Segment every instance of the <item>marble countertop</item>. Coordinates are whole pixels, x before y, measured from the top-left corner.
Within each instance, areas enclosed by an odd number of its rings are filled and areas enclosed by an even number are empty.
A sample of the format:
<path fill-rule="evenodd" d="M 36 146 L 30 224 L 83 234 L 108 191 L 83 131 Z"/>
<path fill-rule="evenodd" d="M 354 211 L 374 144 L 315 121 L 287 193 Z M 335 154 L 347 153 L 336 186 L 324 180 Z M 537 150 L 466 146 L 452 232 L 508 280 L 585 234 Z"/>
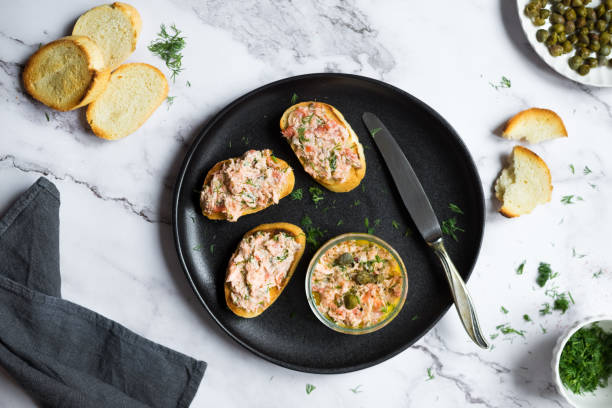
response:
<path fill-rule="evenodd" d="M 64 297 L 92 309 L 157 342 L 210 363 L 193 405 L 235 407 L 258 406 L 419 407 L 568 407 L 553 387 L 550 366 L 552 347 L 563 330 L 584 316 L 610 311 L 612 303 L 612 262 L 608 230 L 612 229 L 612 158 L 612 90 L 584 87 L 560 77 L 540 62 L 521 32 L 513 0 L 471 0 L 462 2 L 319 0 L 219 0 L 129 1 L 141 12 L 143 28 L 138 47 L 128 61 L 144 61 L 162 68 L 163 63 L 146 49 L 162 23 L 175 23 L 188 37 L 183 62 L 185 69 L 169 89 L 175 103 L 162 105 L 142 128 L 122 141 L 109 142 L 96 138 L 89 130 L 82 110 L 63 113 L 44 107 L 24 94 L 19 75 L 28 57 L 42 44 L 68 34 L 75 18 L 93 5 L 89 0 L 10 2 L 0 12 L 0 124 L 0 212 L 39 176 L 47 176 L 61 190 L 61 264 Z M 172 188 L 182 157 L 203 124 L 231 100 L 254 88 L 287 76 L 321 71 L 354 73 L 380 79 L 403 89 L 432 106 L 456 128 L 476 161 L 487 199 L 486 231 L 480 257 L 468 285 L 488 334 L 496 333 L 496 326 L 507 322 L 525 335 L 500 335 L 492 340 L 493 350 L 480 350 L 468 340 L 453 308 L 414 346 L 378 366 L 344 375 L 318 375 L 296 372 L 273 365 L 246 351 L 221 331 L 196 300 L 181 271 L 174 250 L 169 219 Z M 571 137 L 532 147 L 550 165 L 554 187 L 552 202 L 519 219 L 507 219 L 499 215 L 490 188 L 513 145 L 494 134 L 513 113 L 532 106 L 547 107 L 561 114 Z M 575 302 L 567 312 L 540 316 L 538 311 L 549 298 L 535 283 L 537 265 L 547 261 L 559 275 L 554 281 L 559 290 L 570 290 Z M 7 374 L 0 370 L 0 407 L 28 407 L 36 404 Z M 568 194 L 584 198 L 568 206 L 560 200 Z M 494 88 L 503 75 L 511 80 L 511 88 Z M 527 261 L 522 276 L 514 272 L 523 259 Z M 310 395 L 305 392 L 307 382 L 317 387 Z M 529 314 L 534 322 L 525 322 L 522 315 Z"/>

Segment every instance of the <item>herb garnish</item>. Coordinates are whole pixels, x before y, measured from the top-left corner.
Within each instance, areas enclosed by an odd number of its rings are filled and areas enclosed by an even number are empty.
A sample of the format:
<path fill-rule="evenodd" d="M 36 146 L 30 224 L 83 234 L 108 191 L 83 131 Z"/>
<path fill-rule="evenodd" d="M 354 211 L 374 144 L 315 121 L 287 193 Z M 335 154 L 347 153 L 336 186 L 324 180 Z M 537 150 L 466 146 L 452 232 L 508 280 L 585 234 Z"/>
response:
<path fill-rule="evenodd" d="M 375 230 L 376 227 L 379 226 L 380 222 L 380 219 L 376 219 L 373 224 L 374 225 L 370 226 L 370 222 L 368 217 L 367 216 L 364 220 L 364 224 L 367 230 L 368 235 L 369 234 L 373 234 Z"/>
<path fill-rule="evenodd" d="M 169 28 L 175 33 L 169 34 L 164 24 L 161 24 L 158 36 L 159 38 L 153 41 L 148 47 L 151 52 L 159 56 L 165 63 L 168 68 L 172 72 L 171 77 L 174 83 L 177 75 L 182 71 L 182 58 L 183 56 L 181 52 L 185 46 L 185 37 L 180 36 L 181 32 L 173 23 Z"/>
<path fill-rule="evenodd" d="M 172 105 L 176 96 L 167 96 L 166 100 L 167 104 L 167 108 L 169 109 Z"/>
<path fill-rule="evenodd" d="M 213 254 L 214 254 L 215 244 L 211 244 L 210 247 L 210 253 Z"/>
<path fill-rule="evenodd" d="M 303 192 L 302 188 L 298 188 L 291 193 L 290 196 L 292 200 L 301 200 L 303 197 Z"/>
<path fill-rule="evenodd" d="M 317 388 L 314 385 L 310 384 L 306 384 L 306 393 L 309 394 L 314 390 Z"/>
<path fill-rule="evenodd" d="M 598 272 L 593 273 L 593 278 L 598 278 L 602 275 L 603 271 L 601 268 Z"/>
<path fill-rule="evenodd" d="M 319 245 L 317 239 L 323 237 L 324 233 L 320 228 L 314 226 L 312 221 L 308 215 L 304 215 L 301 221 L 301 224 L 305 230 L 306 238 L 306 242 L 309 243 L 315 247 Z"/>
<path fill-rule="evenodd" d="M 319 202 L 324 199 L 323 191 L 319 188 L 315 186 L 309 188 L 309 191 L 311 195 L 312 200 L 317 206 Z"/>
<path fill-rule="evenodd" d="M 411 319 L 413 321 L 418 320 L 419 318 L 419 316 L 418 315 L 414 315 Z"/>
<path fill-rule="evenodd" d="M 393 220 L 392 219 L 392 223 L 393 229 L 394 227 L 397 231 L 399 228 L 399 223 L 397 221 Z"/>
<path fill-rule="evenodd" d="M 196 251 L 200 251 L 201 247 L 201 244 L 197 244 L 199 245 L 194 245 L 196 246 L 192 247 L 192 250 Z"/>
<path fill-rule="evenodd" d="M 505 335 L 512 334 L 516 334 L 521 336 L 524 337 L 525 331 L 521 330 L 520 331 L 510 327 L 507 323 L 500 325 L 496 326 L 496 330 L 497 328 L 501 333 Z"/>
<path fill-rule="evenodd" d="M 528 322 L 531 322 L 532 321 L 529 315 L 528 314 L 524 314 L 523 317 L 524 320 Z"/>
<path fill-rule="evenodd" d="M 46 119 L 49 123 L 50 120 L 49 116 L 47 112 L 45 112 Z"/>
<path fill-rule="evenodd" d="M 545 316 L 543 315 L 552 314 L 552 312 L 551 307 L 549 303 L 545 303 L 541 305 L 544 306 L 539 311 L 540 315 Z"/>
<path fill-rule="evenodd" d="M 336 165 L 337 157 L 334 150 L 332 152 L 329 159 L 330 168 L 333 170 L 336 170 L 337 163 Z"/>
<path fill-rule="evenodd" d="M 298 96 L 295 92 L 292 95 L 292 96 L 290 100 L 291 105 L 293 105 L 297 102 Z"/>
<path fill-rule="evenodd" d="M 585 166 L 583 172 L 584 175 L 587 175 L 593 172 L 592 171 L 588 166 Z"/>
<path fill-rule="evenodd" d="M 456 241 L 458 241 L 458 238 L 456 234 L 457 231 L 464 232 L 466 231 L 457 225 L 457 221 L 455 217 L 453 217 L 443 221 L 441 225 L 441 230 L 443 234 L 450 236 Z"/>
<path fill-rule="evenodd" d="M 427 369 L 427 374 L 428 378 L 425 380 L 428 381 L 434 379 L 435 377 L 432 372 L 432 368 L 431 367 Z"/>
<path fill-rule="evenodd" d="M 360 200 L 355 200 L 353 204 L 354 208 L 355 207 L 360 205 Z"/>
<path fill-rule="evenodd" d="M 572 174 L 575 174 L 575 169 L 573 164 L 570 164 L 569 167 Z"/>
<path fill-rule="evenodd" d="M 517 275 L 522 275 L 524 271 L 524 267 L 526 263 L 526 260 L 525 260 L 517 267 L 516 272 Z"/>
<path fill-rule="evenodd" d="M 572 248 L 572 257 L 578 258 L 580 258 L 578 259 L 583 258 L 587 256 L 586 254 L 578 254 L 575 249 L 576 248 Z"/>
<path fill-rule="evenodd" d="M 354 388 L 350 388 L 350 392 L 351 391 L 355 394 L 362 392 L 362 390 L 360 390 L 361 384 L 358 385 Z"/>
<path fill-rule="evenodd" d="M 500 311 L 505 314 L 507 314 L 510 312 L 503 306 L 501 306 Z"/>
<path fill-rule="evenodd" d="M 186 85 L 187 87 L 191 87 L 191 85 L 190 81 L 186 81 Z"/>
<path fill-rule="evenodd" d="M 542 262 L 540 262 L 538 269 L 538 276 L 536 280 L 537 284 L 541 287 L 545 287 L 544 286 L 548 280 L 552 279 L 558 276 L 558 273 L 553 273 L 550 267 L 550 264 Z"/>
<path fill-rule="evenodd" d="M 339 226 L 343 224 L 343 220 L 342 219 L 338 220 L 338 221 L 336 225 Z"/>
<path fill-rule="evenodd" d="M 593 391 L 599 387 L 606 387 L 612 371 L 612 334 L 607 333 L 595 323 L 591 327 L 578 330 L 567 342 L 561 354 L 559 365 L 559 372 L 563 385 L 577 395 Z"/>
<path fill-rule="evenodd" d="M 511 86 L 511 82 L 507 77 L 503 76 L 502 77 L 498 84 L 496 84 L 489 82 L 490 86 L 497 90 L 501 88 L 510 88 Z"/>
<path fill-rule="evenodd" d="M 464 214 L 463 210 L 459 209 L 461 208 L 455 204 L 451 203 L 449 203 L 448 207 L 452 212 L 463 215 Z"/>
<path fill-rule="evenodd" d="M 298 129 L 298 133 L 299 141 L 303 143 L 308 141 L 311 139 L 307 139 L 305 136 L 305 128 L 303 127 L 299 127 Z"/>
<path fill-rule="evenodd" d="M 370 132 L 373 138 L 380 130 L 383 130 L 380 128 L 374 128 L 376 129 L 372 129 Z"/>
<path fill-rule="evenodd" d="M 574 198 L 579 201 L 583 201 L 583 198 L 580 196 L 568 195 L 561 197 L 561 202 L 566 205 L 575 203 Z"/>

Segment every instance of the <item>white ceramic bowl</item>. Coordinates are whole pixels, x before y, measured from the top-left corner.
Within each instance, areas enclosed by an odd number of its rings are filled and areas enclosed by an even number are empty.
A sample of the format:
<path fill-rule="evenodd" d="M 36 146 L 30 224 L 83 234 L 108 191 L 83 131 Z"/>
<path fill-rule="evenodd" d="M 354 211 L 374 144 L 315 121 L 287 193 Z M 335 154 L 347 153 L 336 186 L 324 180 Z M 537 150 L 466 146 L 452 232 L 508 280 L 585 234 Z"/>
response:
<path fill-rule="evenodd" d="M 546 29 L 551 25 L 548 21 L 544 26 L 540 27 L 534 26 L 531 21 L 524 13 L 525 5 L 531 0 L 517 0 L 517 4 L 520 22 L 527 38 L 529 42 L 537 54 L 553 69 L 561 75 L 572 80 L 586 85 L 602 87 L 612 87 L 612 68 L 604 67 L 598 67 L 593 69 L 585 76 L 581 76 L 570 68 L 568 64 L 568 59 L 574 52 L 557 57 L 552 57 L 548 51 L 546 45 L 538 42 L 535 35 L 538 29 L 542 28 Z M 598 5 L 600 1 L 596 0 L 589 4 L 589 8 Z"/>
<path fill-rule="evenodd" d="M 608 408 L 612 407 L 612 380 L 606 388 L 599 388 L 593 393 L 586 393 L 582 395 L 578 395 L 567 389 L 563 385 L 559 373 L 559 363 L 562 351 L 570 337 L 579 330 L 592 324 L 597 322 L 600 327 L 607 332 L 612 333 L 612 315 L 601 315 L 583 319 L 577 322 L 573 325 L 561 336 L 557 342 L 553 352 L 552 369 L 555 384 L 559 392 L 565 399 L 568 403 L 577 408 Z"/>

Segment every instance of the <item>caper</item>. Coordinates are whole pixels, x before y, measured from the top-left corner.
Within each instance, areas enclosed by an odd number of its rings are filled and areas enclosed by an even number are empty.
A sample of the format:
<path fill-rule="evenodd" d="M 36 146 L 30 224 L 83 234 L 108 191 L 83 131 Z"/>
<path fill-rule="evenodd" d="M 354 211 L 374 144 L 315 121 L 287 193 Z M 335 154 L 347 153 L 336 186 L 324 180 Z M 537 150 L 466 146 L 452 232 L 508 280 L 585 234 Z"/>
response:
<path fill-rule="evenodd" d="M 551 17 L 550 18 L 550 22 L 553 24 L 563 24 L 565 21 L 565 19 L 561 14 L 557 13 L 552 13 Z"/>
<path fill-rule="evenodd" d="M 587 11 L 586 7 L 584 7 L 580 6 L 582 7 L 577 7 L 575 10 L 578 17 L 585 17 L 586 19 Z"/>
<path fill-rule="evenodd" d="M 583 47 L 587 47 L 589 45 L 590 41 L 588 35 L 580 34 L 578 37 L 578 42 L 579 46 Z"/>
<path fill-rule="evenodd" d="M 607 66 L 607 58 L 604 56 L 598 56 L 597 60 L 598 62 L 598 66 Z"/>
<path fill-rule="evenodd" d="M 608 10 L 604 15 L 602 18 L 605 21 L 609 23 L 611 20 L 612 22 L 612 10 Z"/>
<path fill-rule="evenodd" d="M 356 275 L 354 279 L 358 284 L 363 285 L 373 282 L 374 277 L 373 277 L 372 273 L 364 270 L 360 270 Z"/>
<path fill-rule="evenodd" d="M 570 8 L 565 11 L 564 16 L 567 21 L 575 21 L 577 17 L 576 11 L 573 9 Z"/>
<path fill-rule="evenodd" d="M 595 41 L 599 41 L 600 37 L 598 33 L 590 33 L 589 36 L 591 42 Z"/>
<path fill-rule="evenodd" d="M 562 0 L 562 4 L 567 7 L 569 7 L 571 3 L 571 0 Z"/>
<path fill-rule="evenodd" d="M 590 53 L 591 55 L 591 50 L 587 48 L 583 47 L 584 48 L 579 48 L 577 51 L 577 55 L 584 59 L 585 58 L 589 57 Z"/>
<path fill-rule="evenodd" d="M 606 11 L 606 8 L 604 4 L 600 4 L 599 6 L 595 7 L 595 11 L 598 17 L 600 17 L 604 15 Z"/>
<path fill-rule="evenodd" d="M 352 254 L 347 252 L 345 252 L 336 259 L 336 264 L 339 265 L 348 265 L 353 263 L 354 262 L 354 258 Z"/>
<path fill-rule="evenodd" d="M 545 19 L 550 17 L 551 11 L 547 9 L 540 9 L 538 15 L 540 18 L 544 18 Z"/>
<path fill-rule="evenodd" d="M 590 31 L 594 30 L 595 26 L 595 21 L 587 21 L 587 25 L 586 26 Z"/>
<path fill-rule="evenodd" d="M 578 42 L 578 38 L 577 35 L 573 34 L 572 34 L 568 36 L 567 39 L 572 45 L 576 44 Z"/>
<path fill-rule="evenodd" d="M 551 56 L 556 57 L 562 55 L 563 51 L 563 47 L 561 45 L 557 44 L 549 46 L 549 52 Z"/>
<path fill-rule="evenodd" d="M 551 26 L 553 32 L 560 33 L 564 32 L 565 28 L 564 24 L 558 23 L 557 24 L 553 24 L 552 27 Z"/>
<path fill-rule="evenodd" d="M 538 42 L 544 42 L 549 37 L 549 33 L 547 30 L 543 29 L 539 29 L 536 33 L 536 38 Z"/>
<path fill-rule="evenodd" d="M 612 39 L 612 35 L 611 34 L 607 32 L 603 32 L 600 36 L 600 38 L 599 40 L 602 46 L 610 43 Z"/>
<path fill-rule="evenodd" d="M 556 13 L 562 14 L 565 12 L 565 8 L 563 4 L 561 3 L 557 3 L 552 6 L 552 11 Z"/>
<path fill-rule="evenodd" d="M 565 32 L 570 34 L 574 32 L 575 32 L 575 27 L 576 29 L 575 22 L 573 21 L 566 21 L 564 29 Z"/>
<path fill-rule="evenodd" d="M 313 292 L 313 297 L 316 305 L 320 305 L 321 295 L 319 292 Z"/>
<path fill-rule="evenodd" d="M 576 70 L 583 64 L 583 60 L 580 56 L 576 55 L 574 56 L 569 58 L 568 63 L 571 69 Z"/>
<path fill-rule="evenodd" d="M 357 295 L 353 293 L 349 292 L 346 292 L 343 297 L 345 309 L 352 309 L 356 307 L 359 303 L 359 299 Z"/>
<path fill-rule="evenodd" d="M 585 17 L 587 18 L 587 21 L 593 21 L 597 20 L 597 14 L 595 10 L 591 8 L 587 8 L 587 12 Z"/>
<path fill-rule="evenodd" d="M 565 53 L 569 53 L 572 51 L 573 47 L 571 43 L 571 42 L 566 40 L 561 44 L 563 48 L 563 52 Z"/>
<path fill-rule="evenodd" d="M 562 32 L 557 35 L 557 41 L 558 43 L 562 43 L 566 41 L 567 40 L 567 36 L 565 32 Z"/>
<path fill-rule="evenodd" d="M 384 279 L 385 279 L 383 274 L 381 273 L 380 273 L 376 275 L 376 283 L 383 283 Z"/>
<path fill-rule="evenodd" d="M 590 66 L 586 64 L 584 64 L 580 66 L 577 71 L 579 74 L 579 75 L 583 76 L 587 75 L 590 71 Z"/>
<path fill-rule="evenodd" d="M 542 26 L 546 23 L 546 19 L 542 19 L 542 18 L 537 17 L 533 19 L 533 24 L 536 26 Z"/>
<path fill-rule="evenodd" d="M 612 51 L 612 47 L 609 45 L 604 45 L 602 46 L 601 46 L 598 52 L 598 55 L 603 56 L 609 56 Z"/>
<path fill-rule="evenodd" d="M 584 62 L 592 68 L 594 68 L 598 66 L 598 60 L 595 58 L 590 57 L 585 60 L 586 61 Z"/>
<path fill-rule="evenodd" d="M 525 7 L 524 12 L 526 16 L 530 17 L 534 17 L 538 15 L 539 10 L 539 6 L 535 3 L 531 2 L 533 3 L 528 3 Z"/>
<path fill-rule="evenodd" d="M 585 6 L 591 3 L 592 0 L 583 0 L 583 3 Z"/>
<path fill-rule="evenodd" d="M 583 5 L 583 1 L 581 0 L 572 0 L 571 5 L 573 7 L 582 7 Z"/>
<path fill-rule="evenodd" d="M 585 17 L 580 17 L 576 19 L 575 23 L 577 28 L 579 29 L 585 27 L 587 22 Z"/>
<path fill-rule="evenodd" d="M 554 33 L 549 34 L 548 38 L 545 40 L 545 44 L 549 46 L 555 45 L 557 43 L 558 35 L 559 34 L 552 32 Z"/>
<path fill-rule="evenodd" d="M 606 9 L 611 10 L 612 8 L 612 0 L 604 0 L 604 4 L 606 8 Z"/>
<path fill-rule="evenodd" d="M 590 49 L 595 52 L 599 51 L 601 46 L 599 41 L 597 40 L 593 41 L 591 41 L 589 45 L 589 49 Z"/>
<path fill-rule="evenodd" d="M 588 28 L 586 27 L 584 27 L 580 29 L 578 33 L 580 35 L 584 35 L 588 36 L 589 32 Z"/>
<path fill-rule="evenodd" d="M 599 19 L 595 24 L 595 29 L 598 31 L 602 32 L 606 29 L 608 24 L 607 23 L 605 20 Z"/>

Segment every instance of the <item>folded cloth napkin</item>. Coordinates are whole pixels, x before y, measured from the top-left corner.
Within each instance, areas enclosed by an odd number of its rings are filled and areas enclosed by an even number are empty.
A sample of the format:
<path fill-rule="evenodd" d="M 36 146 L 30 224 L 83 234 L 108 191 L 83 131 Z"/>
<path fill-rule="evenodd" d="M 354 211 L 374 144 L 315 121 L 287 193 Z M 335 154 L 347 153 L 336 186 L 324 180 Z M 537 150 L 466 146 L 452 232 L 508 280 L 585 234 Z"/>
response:
<path fill-rule="evenodd" d="M 46 407 L 189 407 L 204 374 L 206 364 L 141 337 L 115 322 L 60 297 L 59 246 L 59 192 L 50 181 L 41 178 L 26 191 L 0 220 L 0 364 L 27 390 Z"/>

